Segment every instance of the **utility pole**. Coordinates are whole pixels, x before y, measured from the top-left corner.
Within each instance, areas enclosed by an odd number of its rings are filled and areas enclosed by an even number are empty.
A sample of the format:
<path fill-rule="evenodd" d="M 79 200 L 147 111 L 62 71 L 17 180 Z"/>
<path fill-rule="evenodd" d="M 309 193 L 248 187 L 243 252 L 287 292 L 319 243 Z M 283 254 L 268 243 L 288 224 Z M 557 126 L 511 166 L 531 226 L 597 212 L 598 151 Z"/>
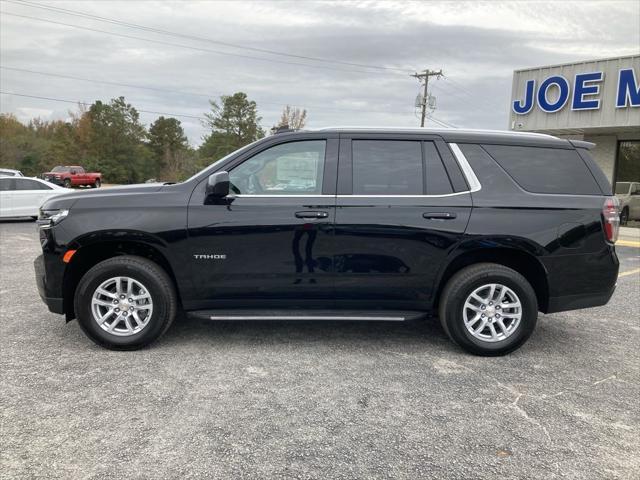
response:
<path fill-rule="evenodd" d="M 427 105 L 428 101 L 428 85 L 429 77 L 434 76 L 438 78 L 443 75 L 442 70 L 437 71 L 427 69 L 422 72 L 409 75 L 416 78 L 421 82 L 424 80 L 424 91 L 421 103 L 421 122 L 420 126 L 424 127 L 425 122 Z"/>

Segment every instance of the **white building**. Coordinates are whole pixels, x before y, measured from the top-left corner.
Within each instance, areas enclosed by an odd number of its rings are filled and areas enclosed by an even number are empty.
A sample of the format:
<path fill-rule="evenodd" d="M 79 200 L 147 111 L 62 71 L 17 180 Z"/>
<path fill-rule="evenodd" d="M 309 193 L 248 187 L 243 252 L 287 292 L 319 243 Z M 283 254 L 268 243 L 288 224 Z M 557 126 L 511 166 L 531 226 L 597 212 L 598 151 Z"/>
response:
<path fill-rule="evenodd" d="M 510 129 L 546 133 L 561 137 L 585 140 L 597 144 L 592 154 L 611 182 L 640 181 L 640 55 L 531 68 L 514 71 L 511 102 Z"/>

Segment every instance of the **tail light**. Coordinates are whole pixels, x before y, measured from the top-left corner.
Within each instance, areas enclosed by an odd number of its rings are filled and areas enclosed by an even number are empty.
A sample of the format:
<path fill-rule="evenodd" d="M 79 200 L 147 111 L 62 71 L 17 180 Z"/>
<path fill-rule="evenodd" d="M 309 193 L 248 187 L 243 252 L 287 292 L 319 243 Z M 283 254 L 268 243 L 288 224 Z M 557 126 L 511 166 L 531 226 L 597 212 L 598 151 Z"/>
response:
<path fill-rule="evenodd" d="M 607 241 L 611 243 L 615 243 L 618 237 L 620 221 L 620 217 L 619 200 L 614 196 L 606 198 L 603 206 L 602 213 L 604 224 L 604 228 Z"/>

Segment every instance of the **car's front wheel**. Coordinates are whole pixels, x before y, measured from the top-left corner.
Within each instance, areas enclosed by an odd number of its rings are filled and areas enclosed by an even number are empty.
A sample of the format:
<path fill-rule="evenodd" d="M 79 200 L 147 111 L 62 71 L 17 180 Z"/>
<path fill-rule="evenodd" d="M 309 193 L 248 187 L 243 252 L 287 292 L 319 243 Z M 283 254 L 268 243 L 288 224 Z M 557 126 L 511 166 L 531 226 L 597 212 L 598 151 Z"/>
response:
<path fill-rule="evenodd" d="M 96 179 L 93 185 L 90 185 L 94 188 L 100 188 L 101 184 L 101 183 L 100 179 Z"/>
<path fill-rule="evenodd" d="M 165 271 L 155 263 L 145 258 L 127 255 L 115 257 L 98 263 L 83 276 L 76 290 L 74 302 L 76 315 L 81 328 L 90 339 L 104 347 L 116 350 L 134 350 L 144 347 L 159 338 L 169 327 L 176 316 L 177 300 L 173 283 Z"/>
<path fill-rule="evenodd" d="M 439 315 L 442 326 L 451 339 L 467 351 L 474 354 L 488 356 L 502 355 L 516 350 L 529 338 L 536 325 L 538 308 L 536 295 L 530 283 L 518 272 L 502 265 L 489 263 L 482 263 L 469 266 L 456 273 L 448 282 L 440 298 Z"/>
<path fill-rule="evenodd" d="M 63 186 L 66 188 L 71 188 L 72 184 L 70 179 L 65 179 L 63 183 Z"/>

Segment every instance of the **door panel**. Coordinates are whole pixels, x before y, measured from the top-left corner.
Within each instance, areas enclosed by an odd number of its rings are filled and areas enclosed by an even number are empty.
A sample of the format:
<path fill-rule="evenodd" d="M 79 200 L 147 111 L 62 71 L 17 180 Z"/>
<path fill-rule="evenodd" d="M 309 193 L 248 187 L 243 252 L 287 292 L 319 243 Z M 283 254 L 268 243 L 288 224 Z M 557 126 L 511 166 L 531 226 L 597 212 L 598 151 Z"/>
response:
<path fill-rule="evenodd" d="M 332 243 L 335 212 L 335 196 L 322 197 L 313 198 L 257 197 L 238 197 L 230 199 L 222 205 L 189 205 L 189 228 L 191 256 L 191 266 L 195 283 L 200 286 L 203 300 L 211 300 L 213 307 L 220 300 L 312 299 L 331 298 L 333 291 Z M 327 214 L 323 217 L 299 218 L 298 212 L 314 212 Z"/>
<path fill-rule="evenodd" d="M 5 216 L 9 216 L 13 215 L 13 191 L 0 191 L 0 215 Z"/>
<path fill-rule="evenodd" d="M 336 255 L 334 259 L 336 271 L 336 298 L 344 300 L 374 301 L 380 306 L 404 308 L 422 308 L 433 300 L 434 284 L 438 271 L 446 257 L 460 240 L 468 222 L 471 210 L 470 193 L 444 197 L 390 198 L 361 198 L 342 196 L 337 199 L 336 220 Z M 450 218 L 436 218 L 446 213 Z"/>

